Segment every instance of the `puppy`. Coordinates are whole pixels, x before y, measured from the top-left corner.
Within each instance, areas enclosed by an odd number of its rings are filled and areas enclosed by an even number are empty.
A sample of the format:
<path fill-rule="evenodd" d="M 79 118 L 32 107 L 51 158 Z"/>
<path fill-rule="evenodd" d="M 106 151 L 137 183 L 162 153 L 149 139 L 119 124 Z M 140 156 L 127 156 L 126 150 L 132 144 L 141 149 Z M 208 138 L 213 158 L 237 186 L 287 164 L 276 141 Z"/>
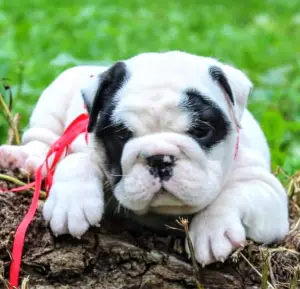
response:
<path fill-rule="evenodd" d="M 43 161 L 50 145 L 60 137 L 65 129 L 76 117 L 87 109 L 89 114 L 89 145 L 81 134 L 71 146 L 69 155 L 61 160 L 55 172 L 53 185 L 43 209 L 43 215 L 56 235 L 68 233 L 80 238 L 92 225 L 98 225 L 105 210 L 103 184 L 107 180 L 113 188 L 113 196 L 121 207 L 128 209 L 136 216 L 156 215 L 156 223 L 163 223 L 163 215 L 175 218 L 180 215 L 193 216 L 190 226 L 190 235 L 195 248 L 196 259 L 203 265 L 218 261 L 224 261 L 235 248 L 244 244 L 247 236 L 258 242 L 269 243 L 282 239 L 288 231 L 288 209 L 286 193 L 280 182 L 270 173 L 270 156 L 267 142 L 259 125 L 246 108 L 248 96 L 253 85 L 243 72 L 229 65 L 224 64 L 212 58 L 198 56 L 178 51 L 161 53 L 143 53 L 124 61 L 120 61 L 109 67 L 84 66 L 71 68 L 62 73 L 42 94 L 31 116 L 29 127 L 22 136 L 22 146 L 1 146 L 0 151 L 0 166 L 14 168 L 18 167 L 32 174 Z"/>

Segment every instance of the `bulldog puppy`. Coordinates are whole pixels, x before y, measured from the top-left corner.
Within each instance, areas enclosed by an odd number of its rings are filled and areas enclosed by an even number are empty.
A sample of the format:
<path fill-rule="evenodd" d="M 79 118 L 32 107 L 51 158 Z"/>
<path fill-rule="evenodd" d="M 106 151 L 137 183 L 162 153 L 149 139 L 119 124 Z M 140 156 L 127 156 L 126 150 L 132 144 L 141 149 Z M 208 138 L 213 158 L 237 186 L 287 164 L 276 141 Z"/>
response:
<path fill-rule="evenodd" d="M 172 216 L 189 215 L 194 216 L 190 225 L 190 235 L 195 248 L 196 258 L 203 265 L 226 259 L 233 249 L 244 244 L 247 237 L 262 243 L 270 243 L 282 239 L 288 231 L 288 209 L 286 193 L 280 182 L 270 172 L 270 156 L 267 142 L 259 125 L 246 108 L 247 101 L 252 85 L 244 73 L 232 66 L 221 63 L 215 59 L 174 51 L 162 53 L 143 53 L 124 61 L 120 61 L 109 67 L 84 66 L 72 68 L 62 73 L 42 94 L 33 112 L 29 126 L 22 139 L 22 146 L 1 146 L 0 151 L 0 167 L 17 167 L 32 173 L 43 161 L 50 145 L 60 137 L 64 130 L 86 107 L 90 117 L 89 123 L 90 143 L 86 145 L 83 134 L 72 144 L 70 154 L 61 160 L 55 172 L 53 185 L 43 210 L 44 217 L 56 235 L 68 233 L 79 238 L 91 226 L 99 224 L 104 211 L 103 182 L 108 180 L 112 186 L 114 197 L 121 206 L 131 211 L 137 216 L 151 214 Z"/>

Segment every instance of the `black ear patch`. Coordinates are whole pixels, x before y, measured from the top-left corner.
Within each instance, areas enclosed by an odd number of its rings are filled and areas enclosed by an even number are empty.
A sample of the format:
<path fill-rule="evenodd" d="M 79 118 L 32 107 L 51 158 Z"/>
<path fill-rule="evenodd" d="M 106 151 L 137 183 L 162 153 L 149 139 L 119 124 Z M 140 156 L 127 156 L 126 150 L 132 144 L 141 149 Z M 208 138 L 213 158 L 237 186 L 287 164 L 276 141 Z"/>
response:
<path fill-rule="evenodd" d="M 232 91 L 227 79 L 222 69 L 216 66 L 211 66 L 209 69 L 209 73 L 214 81 L 217 81 L 220 86 L 224 89 L 232 103 L 234 106 L 234 99 Z"/>
<path fill-rule="evenodd" d="M 92 106 L 90 109 L 88 129 L 88 132 L 92 132 L 94 128 L 98 118 L 99 114 L 104 108 L 107 103 L 111 101 L 113 97 L 116 93 L 122 86 L 126 80 L 128 75 L 126 68 L 125 62 L 117 62 L 109 69 L 103 73 L 100 77 L 99 82 L 99 86 L 96 93 Z"/>

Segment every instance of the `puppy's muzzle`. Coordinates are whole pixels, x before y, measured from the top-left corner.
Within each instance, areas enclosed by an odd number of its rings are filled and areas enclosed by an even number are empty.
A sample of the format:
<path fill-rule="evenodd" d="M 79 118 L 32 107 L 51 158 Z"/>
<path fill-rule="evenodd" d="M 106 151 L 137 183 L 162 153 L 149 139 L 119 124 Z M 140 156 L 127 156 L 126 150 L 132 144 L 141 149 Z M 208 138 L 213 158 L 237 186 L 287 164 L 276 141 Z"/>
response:
<path fill-rule="evenodd" d="M 172 177 L 173 173 L 173 168 L 175 164 L 175 161 L 174 156 L 168 155 L 154 155 L 146 158 L 150 174 L 154 176 L 156 178 L 158 178 L 163 181 L 167 181 Z"/>

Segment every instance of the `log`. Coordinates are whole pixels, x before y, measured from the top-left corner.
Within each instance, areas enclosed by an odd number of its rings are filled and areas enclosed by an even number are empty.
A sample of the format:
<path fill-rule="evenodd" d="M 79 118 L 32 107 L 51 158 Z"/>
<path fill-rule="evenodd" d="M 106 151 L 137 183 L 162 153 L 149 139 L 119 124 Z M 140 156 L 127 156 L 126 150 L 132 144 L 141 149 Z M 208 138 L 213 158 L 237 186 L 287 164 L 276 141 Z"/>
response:
<path fill-rule="evenodd" d="M 80 240 L 67 235 L 55 237 L 43 220 L 41 214 L 42 200 L 36 216 L 27 233 L 23 254 L 21 279 L 29 276 L 29 289 L 67 288 L 140 289 L 148 289 L 152 288 L 169 289 L 197 288 L 192 265 L 184 251 L 184 238 L 176 236 L 172 230 L 168 230 L 163 234 L 158 234 L 140 226 L 130 224 L 130 220 L 121 218 L 117 216 L 105 216 L 100 228 L 91 228 Z M 0 271 L 4 272 L 4 278 L 8 279 L 9 266 L 11 258 L 10 254 L 15 230 L 27 210 L 31 200 L 31 194 L 2 192 L 0 198 Z M 204 288 L 236 289 L 241 288 L 260 288 L 260 278 L 257 274 L 243 259 L 236 263 L 230 259 L 223 264 L 213 264 L 202 269 Z M 259 250 L 256 244 L 244 249 L 244 254 L 258 260 L 255 266 L 260 270 Z M 299 231 L 293 231 L 294 236 L 289 236 L 290 248 L 300 251 L 300 244 L 295 237 Z M 285 258 L 287 265 L 296 266 L 300 260 L 298 254 L 293 254 Z M 286 277 L 286 272 L 279 274 L 274 260 L 274 269 L 277 273 L 276 280 L 284 281 L 291 280 L 292 275 Z M 0 181 L 0 187 L 10 187 L 8 183 Z M 0 284 L 0 288 L 5 288 L 4 282 Z"/>

